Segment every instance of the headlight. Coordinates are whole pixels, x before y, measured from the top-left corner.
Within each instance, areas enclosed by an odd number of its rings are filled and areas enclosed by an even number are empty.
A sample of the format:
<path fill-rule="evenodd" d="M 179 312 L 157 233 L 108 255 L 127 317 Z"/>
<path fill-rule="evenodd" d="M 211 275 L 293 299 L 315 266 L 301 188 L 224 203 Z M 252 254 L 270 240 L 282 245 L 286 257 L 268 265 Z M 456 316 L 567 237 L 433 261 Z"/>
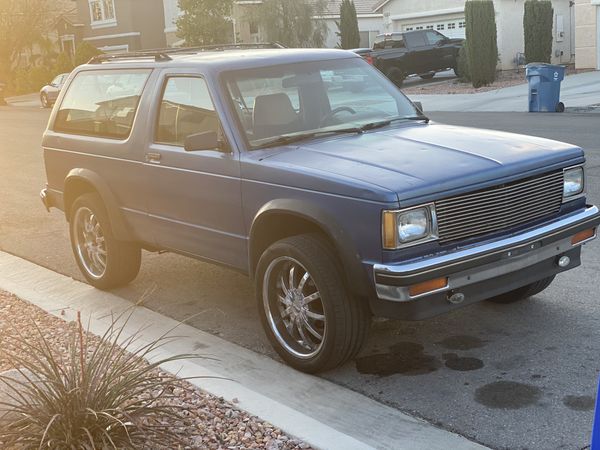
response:
<path fill-rule="evenodd" d="M 583 167 L 577 167 L 573 168 L 564 170 L 564 179 L 563 200 L 567 200 L 570 198 L 582 193 L 584 190 L 584 171 Z"/>
<path fill-rule="evenodd" d="M 400 211 L 384 211 L 383 216 L 383 245 L 385 249 L 396 249 L 404 246 L 413 245 L 437 239 L 437 226 L 435 218 L 435 206 L 432 204 Z"/>

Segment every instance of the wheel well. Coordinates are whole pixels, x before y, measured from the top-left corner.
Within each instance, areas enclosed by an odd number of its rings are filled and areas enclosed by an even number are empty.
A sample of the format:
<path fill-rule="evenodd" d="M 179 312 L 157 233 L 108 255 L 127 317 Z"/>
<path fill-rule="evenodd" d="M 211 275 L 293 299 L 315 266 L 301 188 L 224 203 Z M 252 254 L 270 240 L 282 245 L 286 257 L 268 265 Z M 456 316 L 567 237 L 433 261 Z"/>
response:
<path fill-rule="evenodd" d="M 302 234 L 317 234 L 324 238 L 335 250 L 335 244 L 327 232 L 318 224 L 306 218 L 291 214 L 281 213 L 273 213 L 262 219 L 259 223 L 255 224 L 256 229 L 252 234 L 250 244 L 250 277 L 254 278 L 255 271 L 260 257 L 269 246 L 278 241 L 286 238 Z"/>
<path fill-rule="evenodd" d="M 94 186 L 89 182 L 85 180 L 81 179 L 75 179 L 67 182 L 65 187 L 64 202 L 65 214 L 68 221 L 71 213 L 71 207 L 74 201 L 79 197 L 84 194 L 88 193 L 97 192 Z"/>

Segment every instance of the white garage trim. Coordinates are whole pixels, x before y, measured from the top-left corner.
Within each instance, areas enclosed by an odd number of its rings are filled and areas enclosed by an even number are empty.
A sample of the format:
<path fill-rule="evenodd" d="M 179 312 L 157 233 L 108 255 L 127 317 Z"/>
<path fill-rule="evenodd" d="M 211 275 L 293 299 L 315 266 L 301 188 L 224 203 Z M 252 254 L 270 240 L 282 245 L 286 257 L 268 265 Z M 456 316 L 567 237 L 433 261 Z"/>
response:
<path fill-rule="evenodd" d="M 600 70 L 600 5 L 596 7 L 597 18 L 596 19 L 596 26 L 597 36 L 596 40 L 597 60 L 597 69 Z"/>
<path fill-rule="evenodd" d="M 453 8 L 438 10 L 434 10 L 416 13 L 393 15 L 389 16 L 391 20 L 399 20 L 414 19 L 453 14 L 461 13 L 465 12 L 463 7 L 459 7 L 457 8 Z"/>

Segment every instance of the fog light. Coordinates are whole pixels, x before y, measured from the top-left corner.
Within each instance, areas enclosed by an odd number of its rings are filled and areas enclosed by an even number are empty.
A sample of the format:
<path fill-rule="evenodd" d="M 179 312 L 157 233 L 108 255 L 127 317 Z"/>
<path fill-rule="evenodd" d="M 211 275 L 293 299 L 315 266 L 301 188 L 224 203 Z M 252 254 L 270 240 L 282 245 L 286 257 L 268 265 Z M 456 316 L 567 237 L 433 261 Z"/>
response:
<path fill-rule="evenodd" d="M 465 295 L 461 293 L 450 293 L 447 298 L 448 302 L 449 302 L 456 305 L 461 304 L 465 299 Z"/>
<path fill-rule="evenodd" d="M 571 261 L 569 257 L 567 256 L 563 256 L 559 258 L 558 262 L 558 266 L 562 268 L 564 268 L 568 267 Z"/>

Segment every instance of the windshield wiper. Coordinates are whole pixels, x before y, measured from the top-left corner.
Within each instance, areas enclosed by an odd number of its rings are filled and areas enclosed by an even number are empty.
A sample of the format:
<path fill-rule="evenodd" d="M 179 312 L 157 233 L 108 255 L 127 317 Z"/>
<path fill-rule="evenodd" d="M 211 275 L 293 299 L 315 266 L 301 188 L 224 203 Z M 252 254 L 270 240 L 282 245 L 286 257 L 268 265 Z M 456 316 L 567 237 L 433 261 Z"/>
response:
<path fill-rule="evenodd" d="M 362 127 L 354 127 L 337 129 L 316 131 L 312 132 L 288 136 L 281 136 L 258 146 L 258 148 L 266 148 L 287 145 L 296 142 L 332 134 L 361 134 L 371 128 L 366 128 Z"/>
<path fill-rule="evenodd" d="M 368 131 L 389 126 L 392 122 L 402 120 L 425 120 L 428 124 L 429 120 L 426 116 L 411 116 L 407 117 L 401 117 L 368 123 L 358 127 L 352 127 L 317 131 L 293 135 L 287 136 L 281 136 L 256 147 L 259 148 L 267 148 L 281 146 L 305 140 L 332 134 L 361 134 Z"/>

